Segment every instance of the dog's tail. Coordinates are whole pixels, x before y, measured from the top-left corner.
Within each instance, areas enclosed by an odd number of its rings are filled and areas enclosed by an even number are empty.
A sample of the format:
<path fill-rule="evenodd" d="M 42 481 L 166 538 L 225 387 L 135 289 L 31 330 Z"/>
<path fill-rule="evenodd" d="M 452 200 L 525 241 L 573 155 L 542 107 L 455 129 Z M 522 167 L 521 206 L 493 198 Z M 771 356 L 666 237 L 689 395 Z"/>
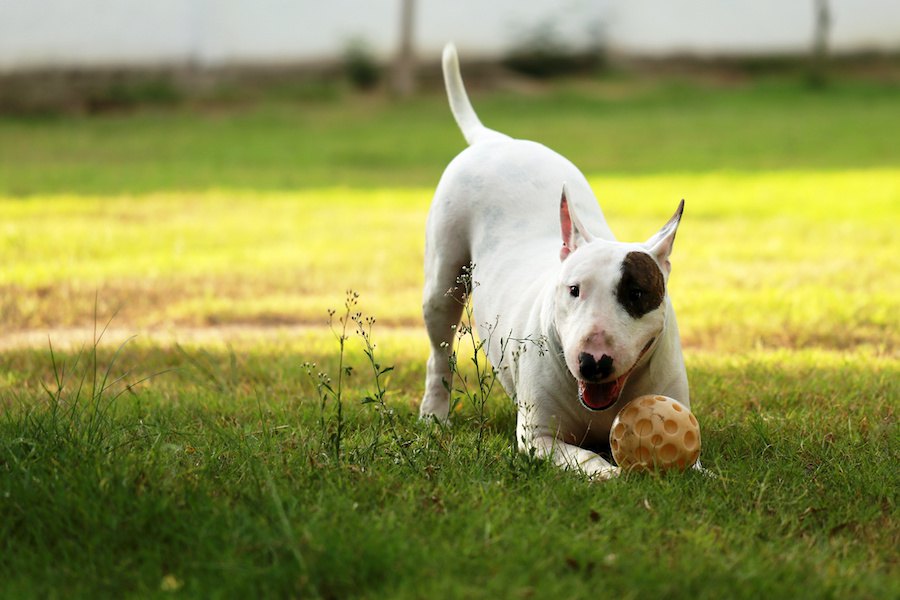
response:
<path fill-rule="evenodd" d="M 444 79 L 451 111 L 466 140 L 470 145 L 488 139 L 508 138 L 508 136 L 485 127 L 478 118 L 468 98 L 461 76 L 456 48 L 454 44 L 448 43 L 443 50 L 442 63 Z"/>

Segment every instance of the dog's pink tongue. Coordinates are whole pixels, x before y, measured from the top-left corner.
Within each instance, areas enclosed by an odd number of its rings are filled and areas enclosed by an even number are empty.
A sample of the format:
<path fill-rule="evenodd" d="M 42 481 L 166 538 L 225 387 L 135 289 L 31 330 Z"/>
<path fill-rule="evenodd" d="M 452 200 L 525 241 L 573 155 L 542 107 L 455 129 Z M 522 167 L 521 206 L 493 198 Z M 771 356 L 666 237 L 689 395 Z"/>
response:
<path fill-rule="evenodd" d="M 603 410 L 613 405 L 617 400 L 621 391 L 620 380 L 604 383 L 591 383 L 579 382 L 579 392 L 581 400 L 587 407 L 593 410 Z"/>

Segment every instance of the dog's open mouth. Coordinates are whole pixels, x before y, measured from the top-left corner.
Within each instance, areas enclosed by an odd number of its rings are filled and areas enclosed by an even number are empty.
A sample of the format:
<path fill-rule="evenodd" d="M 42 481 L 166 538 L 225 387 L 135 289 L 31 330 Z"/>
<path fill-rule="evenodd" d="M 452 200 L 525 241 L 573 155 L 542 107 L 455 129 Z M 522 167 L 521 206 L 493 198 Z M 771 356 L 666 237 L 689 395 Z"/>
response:
<path fill-rule="evenodd" d="M 629 376 L 653 344 L 656 338 L 652 338 L 644 347 L 633 365 L 626 373 L 614 380 L 607 382 L 595 383 L 578 380 L 578 393 L 579 399 L 583 406 L 593 411 L 605 410 L 617 402 Z"/>
<path fill-rule="evenodd" d="M 604 383 L 590 383 L 578 380 L 578 389 L 579 399 L 584 406 L 590 410 L 595 411 L 605 410 L 611 406 L 617 401 L 626 381 L 630 372 L 613 381 Z"/>

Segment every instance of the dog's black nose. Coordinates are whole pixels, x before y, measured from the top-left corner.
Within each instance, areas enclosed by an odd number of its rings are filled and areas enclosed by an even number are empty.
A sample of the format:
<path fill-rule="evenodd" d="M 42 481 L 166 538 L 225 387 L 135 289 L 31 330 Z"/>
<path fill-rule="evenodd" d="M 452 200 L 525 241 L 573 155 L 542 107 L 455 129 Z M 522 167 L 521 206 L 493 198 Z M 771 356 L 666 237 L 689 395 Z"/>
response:
<path fill-rule="evenodd" d="M 583 379 L 587 380 L 604 379 L 608 377 L 613 371 L 613 358 L 607 355 L 603 354 L 598 362 L 593 355 L 584 352 L 579 355 L 579 370 Z"/>

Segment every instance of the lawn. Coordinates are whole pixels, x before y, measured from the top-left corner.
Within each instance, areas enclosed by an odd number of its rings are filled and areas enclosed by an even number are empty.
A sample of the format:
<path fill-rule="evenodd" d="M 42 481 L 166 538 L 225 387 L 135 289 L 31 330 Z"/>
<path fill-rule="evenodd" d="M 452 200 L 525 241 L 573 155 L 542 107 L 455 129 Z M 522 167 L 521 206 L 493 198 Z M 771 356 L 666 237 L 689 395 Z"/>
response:
<path fill-rule="evenodd" d="M 900 241 L 900 160 L 897 86 L 847 81 L 815 93 L 781 80 L 722 85 L 613 80 L 561 83 L 520 92 L 476 93 L 473 99 L 485 122 L 514 135 L 545 141 L 585 169 L 619 238 L 644 239 L 657 230 L 683 197 L 687 206 L 675 250 L 670 291 L 679 315 L 695 411 L 703 431 L 703 463 L 717 475 L 630 476 L 597 485 L 513 451 L 514 407 L 498 392 L 483 406 L 463 396 L 451 429 L 416 422 L 427 348 L 419 312 L 423 228 L 432 186 L 462 141 L 437 93 L 396 105 L 376 96 L 144 111 L 98 116 L 0 120 L 0 595 L 7 597 L 187 596 L 192 597 L 589 597 L 896 597 L 900 595 L 896 410 L 900 391 Z M 328 321 L 340 332 L 347 288 L 361 295 L 348 312 L 374 316 L 372 360 L 351 322 L 344 351 Z"/>

